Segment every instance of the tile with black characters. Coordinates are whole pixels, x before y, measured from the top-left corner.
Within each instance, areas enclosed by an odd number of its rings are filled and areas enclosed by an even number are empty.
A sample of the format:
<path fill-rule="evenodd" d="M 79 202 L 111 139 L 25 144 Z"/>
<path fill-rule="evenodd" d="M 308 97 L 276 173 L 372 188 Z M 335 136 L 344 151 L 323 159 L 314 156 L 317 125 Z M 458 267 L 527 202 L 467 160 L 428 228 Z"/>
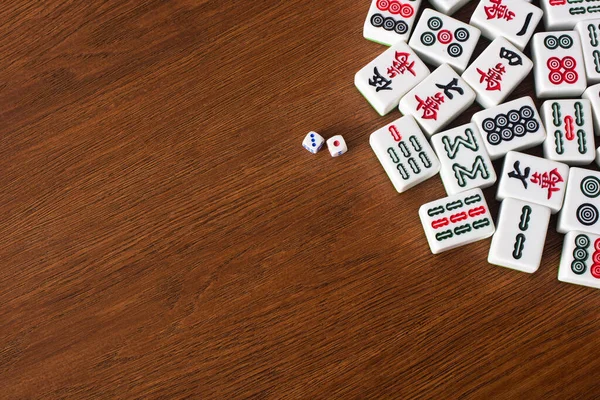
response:
<path fill-rule="evenodd" d="M 544 157 L 551 160 L 563 162 L 572 165 L 584 165 L 592 163 L 595 158 L 595 149 L 591 107 L 589 101 L 584 99 L 572 100 L 549 100 L 543 103 L 541 109 L 541 115 L 547 131 L 547 137 L 543 144 Z"/>
<path fill-rule="evenodd" d="M 447 64 L 443 64 L 404 96 L 400 101 L 399 108 L 404 115 L 412 115 L 428 136 L 432 135 L 438 132 L 467 109 L 475 101 L 475 93 L 463 79 Z"/>
<path fill-rule="evenodd" d="M 558 216 L 557 229 L 558 233 L 565 233 L 574 230 L 600 234 L 600 173 L 596 171 L 576 167 L 570 168 L 568 183 L 565 196 L 564 204 Z"/>
<path fill-rule="evenodd" d="M 575 29 L 579 34 L 581 42 L 587 81 L 588 84 L 593 84 L 600 83 L 600 18 L 597 19 L 581 21 L 576 24 Z"/>
<path fill-rule="evenodd" d="M 517 87 L 526 77 L 533 67 L 533 63 L 518 49 L 504 38 L 500 37 L 492 42 L 471 64 L 461 76 L 475 91 L 477 95 L 476 101 L 484 108 L 489 108 L 497 105 L 503 102 Z"/>
<path fill-rule="evenodd" d="M 480 36 L 480 30 L 458 20 L 431 9 L 427 8 L 423 12 L 420 19 L 416 25 L 412 36 L 409 42 L 410 47 L 419 55 L 421 59 L 427 63 L 437 66 L 446 63 L 453 67 L 458 73 L 462 73 L 467 66 Z"/>
<path fill-rule="evenodd" d="M 439 158 L 441 166 L 440 175 L 448 196 L 475 188 L 486 188 L 496 183 L 496 174 L 490 159 L 487 153 L 478 129 L 472 122 L 434 135 L 431 139 L 432 145 Z"/>
<path fill-rule="evenodd" d="M 501 204 L 495 232 L 492 238 L 488 256 L 488 263 L 530 273 L 537 271 L 541 262 L 551 212 L 549 208 L 537 204 L 525 202 L 521 200 L 510 198 L 506 198 Z"/>
<path fill-rule="evenodd" d="M 569 171 L 569 165 L 518 152 L 511 151 L 506 154 L 503 169 L 499 181 L 496 198 L 499 202 L 507 198 L 513 198 L 541 205 L 550 208 L 552 214 L 557 213 L 562 207 L 565 194 Z"/>
<path fill-rule="evenodd" d="M 547 31 L 568 30 L 574 28 L 579 21 L 596 18 L 600 12 L 600 0 L 567 0 L 540 0 L 540 5 L 544 13 L 544 24 Z"/>
<path fill-rule="evenodd" d="M 382 44 L 390 46 L 400 41 L 407 42 L 415 22 L 416 15 L 421 4 L 421 0 L 372 0 L 363 29 L 363 36 L 367 39 Z"/>
<path fill-rule="evenodd" d="M 372 133 L 369 139 L 369 143 L 395 188 L 397 192 L 401 193 L 430 178 L 439 172 L 440 166 L 438 159 L 417 123 L 412 116 L 404 116 Z"/>
<path fill-rule="evenodd" d="M 385 115 L 398 106 L 399 100 L 410 90 L 430 74 L 429 69 L 405 42 L 400 41 L 389 48 L 355 74 L 355 86 L 380 115 Z"/>
<path fill-rule="evenodd" d="M 600 289 L 600 236 L 584 232 L 572 231 L 566 234 L 564 239 L 558 275 L 558 280 L 564 282 Z"/>
<path fill-rule="evenodd" d="M 517 151 L 540 145 L 546 138 L 546 132 L 532 98 L 527 96 L 475 113 L 471 120 L 477 125 L 490 158 L 494 160 L 503 156 L 509 151 L 513 150 Z"/>
<path fill-rule="evenodd" d="M 600 135 L 600 84 L 596 84 L 587 88 L 583 94 L 581 99 L 585 99 L 589 101 L 591 106 L 592 112 L 592 119 L 594 126 L 594 131 L 596 136 Z"/>
<path fill-rule="evenodd" d="M 543 14 L 541 9 L 522 0 L 481 0 L 471 17 L 470 24 L 480 29 L 484 37 L 493 40 L 499 37 L 504 37 L 522 51 L 529 41 L 541 19 Z"/>
<path fill-rule="evenodd" d="M 495 228 L 487 203 L 481 189 L 477 188 L 451 196 L 436 200 L 421 206 L 419 210 L 419 216 L 432 253 L 436 254 L 487 238 L 493 235 Z"/>
<path fill-rule="evenodd" d="M 536 33 L 532 40 L 532 55 L 534 62 L 534 77 L 536 94 L 538 98 L 551 98 L 580 97 L 587 87 L 587 83 L 580 37 L 576 31 L 558 31 L 556 32 L 544 32 Z"/>

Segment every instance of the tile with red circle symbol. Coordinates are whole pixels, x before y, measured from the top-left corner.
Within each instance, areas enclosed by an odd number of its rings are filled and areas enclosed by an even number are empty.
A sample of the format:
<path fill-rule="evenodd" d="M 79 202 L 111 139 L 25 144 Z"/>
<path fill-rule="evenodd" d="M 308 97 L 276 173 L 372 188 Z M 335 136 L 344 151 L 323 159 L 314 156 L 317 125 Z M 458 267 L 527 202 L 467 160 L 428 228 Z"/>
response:
<path fill-rule="evenodd" d="M 433 201 L 421 206 L 419 210 L 419 216 L 432 253 L 436 254 L 487 238 L 494 234 L 495 228 L 486 200 L 481 189 L 475 188 L 458 194 Z"/>
<path fill-rule="evenodd" d="M 480 30 L 460 21 L 428 8 L 424 10 L 415 28 L 409 43 L 410 47 L 426 62 L 435 66 L 446 63 L 453 67 L 460 75 L 467 66 L 480 36 Z"/>
<path fill-rule="evenodd" d="M 539 33 L 535 34 L 532 41 L 532 54 L 534 62 L 534 75 L 536 95 L 540 98 L 580 97 L 587 87 L 587 80 L 581 42 L 579 35 L 576 31 L 556 31 Z"/>
<path fill-rule="evenodd" d="M 477 59 L 476 58 L 461 76 L 475 91 L 477 95 L 476 101 L 484 108 L 494 107 L 503 102 L 526 77 L 533 67 L 533 63 L 522 52 L 506 39 L 499 37 L 492 42 L 481 54 Z"/>
<path fill-rule="evenodd" d="M 455 13 L 459 9 L 461 8 L 469 2 L 469 0 L 429 0 L 429 3 L 437 10 L 445 15 L 449 16 Z"/>
<path fill-rule="evenodd" d="M 560 233 L 565 233 L 571 231 L 582 231 L 596 234 L 600 234 L 600 172 L 575 167 L 570 169 L 568 182 L 563 207 L 558 215 L 557 230 Z"/>
<path fill-rule="evenodd" d="M 584 99 L 570 100 L 560 99 L 562 100 L 549 100 L 543 103 L 540 112 L 547 131 L 547 138 L 543 144 L 544 158 L 565 163 L 571 165 L 584 165 L 591 164 L 595 158 L 595 152 L 591 105 L 589 100 Z"/>
<path fill-rule="evenodd" d="M 564 282 L 600 289 L 600 236 L 582 231 L 571 231 L 566 234 L 564 239 L 558 275 L 558 280 Z"/>
<path fill-rule="evenodd" d="M 480 29 L 484 37 L 493 40 L 499 37 L 504 37 L 516 46 L 519 50 L 523 50 L 531 38 L 536 28 L 542 17 L 543 13 L 541 9 L 522 0 L 481 0 L 471 17 L 470 24 Z"/>
<path fill-rule="evenodd" d="M 382 44 L 390 46 L 400 41 L 407 42 L 412 31 L 417 13 L 421 4 L 421 0 L 372 0 L 363 29 L 363 36 L 367 39 Z"/>

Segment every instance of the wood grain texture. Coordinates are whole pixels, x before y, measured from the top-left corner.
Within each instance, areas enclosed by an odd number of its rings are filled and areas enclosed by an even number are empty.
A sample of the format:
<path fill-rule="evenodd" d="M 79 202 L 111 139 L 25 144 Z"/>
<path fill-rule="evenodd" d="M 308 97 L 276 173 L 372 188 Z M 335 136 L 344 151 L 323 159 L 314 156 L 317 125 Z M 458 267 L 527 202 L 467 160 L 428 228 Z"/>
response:
<path fill-rule="evenodd" d="M 369 133 L 399 117 L 398 111 L 380 118 L 353 86 L 354 73 L 385 49 L 362 38 L 362 27 L 369 2 L 299 0 L 273 1 L 143 0 L 75 2 L 70 0 L 39 2 L 17 0 L 0 4 L 0 222 L 0 397 L 7 399 L 167 399 L 184 398 L 329 399 L 418 398 L 445 399 L 592 399 L 600 395 L 599 291 L 556 281 L 562 236 L 555 232 L 556 217 L 552 218 L 541 268 L 533 276 L 486 264 L 489 239 L 436 256 L 431 255 L 417 215 L 419 205 L 445 195 L 438 176 L 401 195 L 396 193 L 368 144 Z M 325 150 L 313 157 L 301 147 L 302 137 L 311 129 L 327 137 L 343 134 L 351 150 L 335 160 Z M 531 75 L 511 98 L 534 94 Z M 467 22 L 475 6 L 473 1 L 456 15 Z M 474 106 L 451 125 L 466 123 L 478 108 Z M 485 192 L 495 215 L 498 208 L 492 187 Z M 478 52 L 488 43 L 481 39 Z"/>

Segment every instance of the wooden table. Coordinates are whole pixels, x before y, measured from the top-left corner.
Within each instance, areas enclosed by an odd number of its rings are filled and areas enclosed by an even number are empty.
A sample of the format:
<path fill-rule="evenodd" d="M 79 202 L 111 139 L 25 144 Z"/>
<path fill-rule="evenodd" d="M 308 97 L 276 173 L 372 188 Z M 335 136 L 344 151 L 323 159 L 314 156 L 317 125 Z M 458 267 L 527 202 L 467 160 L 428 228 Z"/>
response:
<path fill-rule="evenodd" d="M 541 268 L 531 275 L 487 264 L 489 239 L 436 256 L 431 255 L 417 215 L 419 205 L 446 195 L 438 176 L 403 194 L 396 193 L 368 144 L 369 133 L 400 116 L 397 111 L 380 118 L 353 86 L 353 74 L 385 48 L 361 37 L 369 1 L 319 1 L 61 1 L 35 2 L 17 0 L 0 5 L 0 98 L 2 129 L 0 168 L 0 367 L 1 397 L 8 399 L 100 398 L 313 399 L 429 398 L 434 399 L 589 399 L 600 396 L 600 291 L 556 281 L 562 236 L 555 232 L 556 217 L 552 218 Z M 325 149 L 313 157 L 300 146 L 308 130 L 347 138 L 349 153 L 332 159 Z M 533 94 L 532 76 L 510 98 Z M 466 123 L 479 106 L 474 106 L 451 125 Z M 484 191 L 496 216 L 495 187 Z M 474 2 L 456 15 L 468 22 Z M 488 42 L 481 39 L 478 54 Z"/>

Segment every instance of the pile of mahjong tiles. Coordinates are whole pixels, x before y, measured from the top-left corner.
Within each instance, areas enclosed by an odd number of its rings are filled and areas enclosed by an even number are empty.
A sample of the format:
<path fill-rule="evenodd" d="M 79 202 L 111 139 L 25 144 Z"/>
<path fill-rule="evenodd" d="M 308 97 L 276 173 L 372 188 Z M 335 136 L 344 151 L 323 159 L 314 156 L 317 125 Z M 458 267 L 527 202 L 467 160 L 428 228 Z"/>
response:
<path fill-rule="evenodd" d="M 426 8 L 417 21 L 421 0 L 372 0 L 364 26 L 364 37 L 389 47 L 355 75 L 355 86 L 382 117 L 397 107 L 404 116 L 370 134 L 370 145 L 396 190 L 402 193 L 439 173 L 448 196 L 420 206 L 419 214 L 431 251 L 435 254 L 492 236 L 488 262 L 533 274 L 539 267 L 551 214 L 558 213 L 557 231 L 565 235 L 558 277 L 561 281 L 600 288 L 600 173 L 581 167 L 592 163 L 600 149 L 595 150 L 594 133 L 600 134 L 600 0 L 541 0 L 541 9 L 524 0 L 481 0 L 467 24 L 451 17 L 468 0 L 428 0 L 435 9 Z M 530 96 L 504 101 L 528 75 L 532 68 L 536 95 L 544 101 L 539 112 Z M 481 189 L 492 185 L 499 180 L 496 197 L 501 204 L 496 227 Z M 470 123 L 448 130 L 446 126 L 476 101 L 484 110 L 473 114 Z M 343 136 L 329 138 L 327 145 L 332 156 L 339 156 L 348 151 Z M 302 144 L 314 154 L 323 146 L 324 138 L 311 131 Z M 491 42 L 478 58 L 470 60 L 481 34 Z M 541 144 L 544 158 L 519 152 Z M 497 176 L 491 161 L 504 157 L 502 172 Z M 546 32 L 533 34 L 543 16 Z M 530 41 L 532 61 L 522 52 Z M 424 62 L 436 68 L 431 72 Z"/>

